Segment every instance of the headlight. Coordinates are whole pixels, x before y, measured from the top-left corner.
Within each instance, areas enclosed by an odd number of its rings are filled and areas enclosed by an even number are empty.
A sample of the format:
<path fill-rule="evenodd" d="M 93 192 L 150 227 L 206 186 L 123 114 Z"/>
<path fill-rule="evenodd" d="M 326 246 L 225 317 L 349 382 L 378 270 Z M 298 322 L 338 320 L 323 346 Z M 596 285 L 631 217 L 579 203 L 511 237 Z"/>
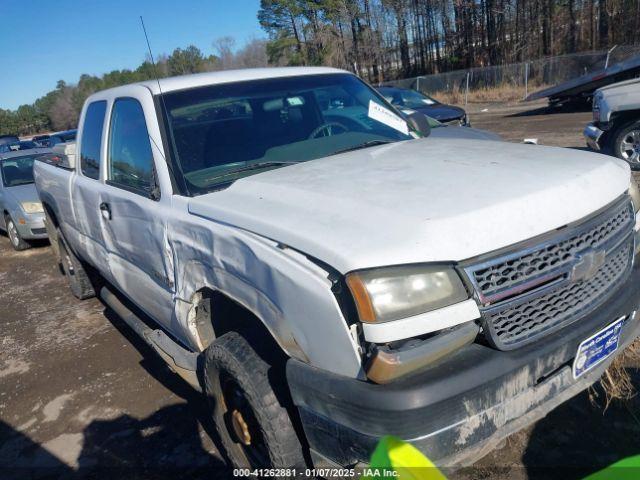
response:
<path fill-rule="evenodd" d="M 460 277 L 453 269 L 440 266 L 412 265 L 408 266 L 390 267 L 355 272 L 347 275 L 346 281 L 354 297 L 360 320 L 364 322 L 384 322 L 408 317 L 443 307 L 466 300 L 468 296 Z"/>
<path fill-rule="evenodd" d="M 24 211 L 29 214 L 42 213 L 44 211 L 41 203 L 39 202 L 24 202 L 20 204 L 22 205 L 21 206 Z"/>

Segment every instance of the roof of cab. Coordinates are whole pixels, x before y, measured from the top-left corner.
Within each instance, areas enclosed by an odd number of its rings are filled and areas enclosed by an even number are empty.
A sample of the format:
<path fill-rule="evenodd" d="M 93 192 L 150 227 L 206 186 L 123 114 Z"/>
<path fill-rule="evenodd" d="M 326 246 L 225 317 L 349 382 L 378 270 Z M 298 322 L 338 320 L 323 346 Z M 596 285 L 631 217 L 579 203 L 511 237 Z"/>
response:
<path fill-rule="evenodd" d="M 203 86 L 235 82 L 273 78 L 277 78 L 306 75 L 340 73 L 351 73 L 343 70 L 327 67 L 280 67 L 276 68 L 258 68 L 218 71 L 163 78 L 159 79 L 161 89 L 163 93 Z M 155 95 L 160 93 L 157 80 L 149 80 L 135 83 L 132 85 L 140 85 L 146 87 Z M 114 92 L 123 87 L 121 86 L 102 91 Z"/>

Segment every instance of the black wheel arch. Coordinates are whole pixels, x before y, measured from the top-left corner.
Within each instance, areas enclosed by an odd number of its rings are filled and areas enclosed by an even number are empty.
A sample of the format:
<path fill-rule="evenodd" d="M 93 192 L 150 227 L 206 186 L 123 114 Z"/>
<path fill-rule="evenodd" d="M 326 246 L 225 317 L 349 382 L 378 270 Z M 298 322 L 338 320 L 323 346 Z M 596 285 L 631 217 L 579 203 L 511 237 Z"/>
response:
<path fill-rule="evenodd" d="M 613 126 L 608 130 L 610 131 L 619 130 L 635 122 L 640 121 L 640 109 L 633 110 L 629 110 L 616 112 L 612 113 L 609 123 Z"/>
<path fill-rule="evenodd" d="M 637 122 L 640 122 L 640 110 L 630 110 L 632 111 L 618 112 L 613 114 L 608 124 L 608 128 L 603 133 L 599 142 L 602 147 L 604 152 L 615 156 L 615 147 L 614 142 L 620 131 Z"/>
<path fill-rule="evenodd" d="M 268 363 L 275 366 L 284 366 L 288 356 L 261 319 L 250 310 L 233 299 L 222 291 L 206 287 L 199 290 L 196 295 L 197 300 L 193 306 L 195 314 L 196 328 L 199 339 L 204 349 L 217 338 L 229 332 L 236 332 L 246 339 L 259 356 Z"/>

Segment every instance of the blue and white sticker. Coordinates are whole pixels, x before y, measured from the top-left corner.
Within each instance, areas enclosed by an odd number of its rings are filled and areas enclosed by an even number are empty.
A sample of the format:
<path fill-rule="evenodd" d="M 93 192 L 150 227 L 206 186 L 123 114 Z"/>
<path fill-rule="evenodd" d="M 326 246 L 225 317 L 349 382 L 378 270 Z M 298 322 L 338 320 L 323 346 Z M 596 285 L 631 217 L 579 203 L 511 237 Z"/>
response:
<path fill-rule="evenodd" d="M 622 317 L 617 320 L 585 340 L 579 345 L 573 365 L 573 377 L 576 379 L 599 364 L 611 355 L 617 350 L 621 331 L 626 317 Z"/>
<path fill-rule="evenodd" d="M 370 99 L 368 111 L 368 117 L 372 118 L 372 119 L 382 123 L 407 135 L 409 134 L 408 125 L 404 120 L 386 108 L 371 100 Z"/>

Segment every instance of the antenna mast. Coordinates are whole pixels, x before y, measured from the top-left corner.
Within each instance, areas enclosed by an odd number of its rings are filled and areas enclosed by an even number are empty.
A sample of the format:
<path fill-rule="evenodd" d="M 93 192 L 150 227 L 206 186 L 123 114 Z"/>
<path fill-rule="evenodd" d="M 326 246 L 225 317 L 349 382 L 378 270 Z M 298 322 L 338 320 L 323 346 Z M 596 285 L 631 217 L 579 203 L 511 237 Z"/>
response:
<path fill-rule="evenodd" d="M 142 15 L 140 18 L 141 24 L 146 41 L 153 69 L 153 73 L 159 89 L 159 94 L 165 114 L 167 114 L 167 111 L 162 90 L 156 65 L 150 44 L 146 29 Z"/>
<path fill-rule="evenodd" d="M 140 18 L 141 24 L 146 41 L 153 69 L 153 73 L 158 86 L 161 108 L 164 117 L 168 122 L 168 111 L 166 107 L 165 101 L 155 61 L 153 55 L 146 29 L 142 15 Z M 172 180 L 172 184 L 174 183 L 176 176 L 174 172 L 174 166 L 172 161 L 168 161 L 165 155 L 164 150 L 159 147 L 151 135 L 149 137 L 165 160 Z M 175 145 L 172 132 L 169 131 L 171 142 Z M 177 169 L 181 171 L 179 164 Z M 184 186 L 185 190 L 186 186 Z"/>

